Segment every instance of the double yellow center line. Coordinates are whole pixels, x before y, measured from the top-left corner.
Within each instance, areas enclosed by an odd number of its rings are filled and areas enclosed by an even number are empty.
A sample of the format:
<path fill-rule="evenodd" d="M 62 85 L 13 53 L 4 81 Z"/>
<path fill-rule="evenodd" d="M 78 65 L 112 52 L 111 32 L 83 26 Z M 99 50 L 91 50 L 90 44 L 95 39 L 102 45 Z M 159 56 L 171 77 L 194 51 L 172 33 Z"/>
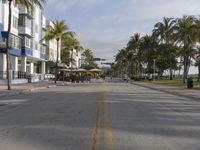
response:
<path fill-rule="evenodd" d="M 98 102 L 96 107 L 96 111 L 94 127 L 93 127 L 91 139 L 90 144 L 90 150 L 99 150 L 100 138 L 100 132 L 101 122 L 103 121 L 104 132 L 103 136 L 104 142 L 104 149 L 109 150 L 114 150 L 114 148 L 112 140 L 112 132 L 110 124 L 110 115 L 108 110 L 108 106 L 106 104 L 104 100 L 105 98 L 106 92 L 106 88 L 104 84 L 103 88 L 103 92 L 100 94 Z"/>

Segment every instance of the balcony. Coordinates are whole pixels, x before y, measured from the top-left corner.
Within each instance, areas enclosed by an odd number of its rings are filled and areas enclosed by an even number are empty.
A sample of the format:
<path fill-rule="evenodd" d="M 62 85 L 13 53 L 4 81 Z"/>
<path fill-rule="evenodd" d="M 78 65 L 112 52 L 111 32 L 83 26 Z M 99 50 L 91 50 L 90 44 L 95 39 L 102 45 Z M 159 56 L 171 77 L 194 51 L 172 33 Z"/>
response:
<path fill-rule="evenodd" d="M 31 29 L 27 27 L 19 27 L 19 34 L 22 35 L 26 35 L 32 37 L 31 34 Z"/>
<path fill-rule="evenodd" d="M 30 19 L 33 19 L 32 10 L 32 8 L 27 9 L 24 5 L 20 5 L 19 8 L 19 14 L 22 15 L 26 16 Z M 30 1 L 30 3 L 31 3 L 31 2 Z"/>
<path fill-rule="evenodd" d="M 22 35 L 26 35 L 32 37 L 31 30 L 31 21 L 27 16 L 23 15 L 20 14 L 19 16 L 19 20 L 18 24 L 19 34 Z"/>
<path fill-rule="evenodd" d="M 32 56 L 33 54 L 31 47 L 31 38 L 25 35 L 22 35 L 22 55 L 28 56 Z"/>
<path fill-rule="evenodd" d="M 9 44 L 10 54 L 13 55 L 17 56 L 21 56 L 21 51 L 22 53 L 21 48 L 22 48 L 21 43 L 21 39 L 22 41 L 21 37 L 18 36 L 11 33 L 10 32 Z M 5 42 L 8 36 L 8 32 L 4 31 L 2 32 L 1 32 L 3 39 L 2 38 L 3 44 L 5 46 Z M 2 51 L 0 52 L 5 52 L 5 47 L 3 48 L 0 49 Z"/>
<path fill-rule="evenodd" d="M 31 48 L 23 47 L 22 48 L 22 55 L 28 56 L 32 56 L 33 54 L 33 52 Z"/>

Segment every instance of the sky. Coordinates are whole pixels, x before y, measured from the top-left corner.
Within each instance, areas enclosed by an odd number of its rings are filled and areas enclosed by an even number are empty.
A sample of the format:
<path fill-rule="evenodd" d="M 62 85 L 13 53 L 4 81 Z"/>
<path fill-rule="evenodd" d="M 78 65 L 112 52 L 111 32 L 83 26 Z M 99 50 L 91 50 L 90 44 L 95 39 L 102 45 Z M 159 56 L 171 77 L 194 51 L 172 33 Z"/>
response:
<path fill-rule="evenodd" d="M 112 61 L 119 50 L 126 46 L 127 42 L 134 33 L 140 33 L 141 35 L 150 34 L 152 31 L 154 25 L 158 22 L 162 21 L 162 17 L 172 17 L 176 18 L 185 15 L 200 15 L 200 0 L 47 0 L 44 10 L 45 16 L 49 19 L 53 20 L 57 19 L 65 20 L 71 31 L 75 31 L 81 44 L 84 48 L 88 48 L 93 50 L 95 57 L 107 59 L 108 61 Z"/>

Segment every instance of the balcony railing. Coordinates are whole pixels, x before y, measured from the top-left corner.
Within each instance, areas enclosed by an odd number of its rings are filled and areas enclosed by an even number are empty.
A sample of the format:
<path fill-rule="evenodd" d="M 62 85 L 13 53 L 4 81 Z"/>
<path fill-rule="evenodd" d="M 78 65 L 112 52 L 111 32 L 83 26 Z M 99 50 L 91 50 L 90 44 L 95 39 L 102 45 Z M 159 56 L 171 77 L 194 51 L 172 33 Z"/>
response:
<path fill-rule="evenodd" d="M 9 35 L 10 35 L 9 38 L 9 48 L 16 48 L 21 50 L 21 37 L 18 36 L 11 33 Z M 7 31 L 2 31 L 1 33 L 3 38 L 2 41 L 5 42 L 8 36 L 8 33 Z"/>

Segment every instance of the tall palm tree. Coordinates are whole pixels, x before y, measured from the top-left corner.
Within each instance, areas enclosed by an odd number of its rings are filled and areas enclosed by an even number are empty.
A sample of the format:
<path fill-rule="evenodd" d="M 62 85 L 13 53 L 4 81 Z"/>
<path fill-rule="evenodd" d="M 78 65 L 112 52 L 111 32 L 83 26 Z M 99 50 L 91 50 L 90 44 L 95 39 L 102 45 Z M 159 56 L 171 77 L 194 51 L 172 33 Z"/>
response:
<path fill-rule="evenodd" d="M 136 54 L 140 45 L 141 40 L 140 35 L 139 33 L 135 33 L 131 38 L 128 43 L 127 45 L 127 49 L 129 49 L 135 52 Z"/>
<path fill-rule="evenodd" d="M 158 36 L 159 41 L 161 44 L 172 45 L 174 41 L 173 39 L 173 35 L 175 27 L 176 19 L 172 18 L 165 18 L 164 16 L 163 21 L 164 22 L 159 22 L 155 24 L 153 31 L 153 33 L 157 38 Z M 169 51 L 169 56 L 170 72 L 170 80 L 172 80 L 173 79 L 172 74 L 172 52 L 170 48 L 169 47 L 168 53 Z"/>
<path fill-rule="evenodd" d="M 116 56 L 115 61 L 117 64 L 119 69 L 119 73 L 121 76 L 122 78 L 123 76 L 123 74 L 126 73 L 128 65 L 128 61 L 127 57 L 128 53 L 127 54 L 127 49 L 123 48 L 125 49 L 121 49 Z"/>
<path fill-rule="evenodd" d="M 142 69 L 142 63 L 141 65 L 142 59 L 140 55 L 141 54 L 139 50 L 141 45 L 141 38 L 139 33 L 135 33 L 131 38 L 128 43 L 127 46 L 127 50 L 128 48 L 129 55 L 131 54 L 132 56 L 129 56 L 130 59 L 132 63 L 131 65 L 132 65 L 131 67 L 133 68 L 134 66 L 135 70 L 135 75 L 139 75 L 137 74 L 141 73 Z"/>
<path fill-rule="evenodd" d="M 178 42 L 182 45 L 183 53 L 184 70 L 183 75 L 183 83 L 185 83 L 186 78 L 187 78 L 189 66 L 190 60 L 190 56 L 191 52 L 190 52 L 196 43 L 199 37 L 198 35 L 197 28 L 196 23 L 195 25 L 195 20 L 196 20 L 194 16 L 184 16 L 181 18 L 179 18 L 176 26 L 176 30 L 175 37 L 176 37 Z"/>
<path fill-rule="evenodd" d="M 57 57 L 56 62 L 55 77 L 55 84 L 57 83 L 58 73 L 58 69 L 59 53 L 59 46 L 62 41 L 62 40 L 65 36 L 69 36 L 70 35 L 71 37 L 71 32 L 67 32 L 68 28 L 69 29 L 68 27 L 62 19 L 61 21 L 55 20 L 57 21 L 53 21 L 53 25 L 51 25 L 53 26 L 49 25 L 46 30 L 46 34 L 44 38 L 47 41 L 54 39 L 56 40 L 57 44 Z"/>
<path fill-rule="evenodd" d="M 200 82 L 200 46 L 197 46 L 196 49 L 196 54 L 194 55 L 195 65 L 196 66 L 198 67 L 198 77 L 197 81 Z M 198 37 L 198 42 L 200 42 L 200 18 L 197 18 L 195 21 L 195 22 L 197 26 L 197 33 L 199 36 L 198 35 L 199 39 Z"/>
<path fill-rule="evenodd" d="M 8 90 L 11 90 L 11 83 L 10 68 L 10 64 L 9 51 L 10 47 L 9 43 L 10 39 L 11 25 L 12 21 L 11 23 L 12 17 L 12 4 L 14 0 L 7 0 L 8 2 L 9 8 L 8 12 L 9 10 L 8 15 L 9 13 L 8 18 L 8 29 L 7 33 L 6 46 L 6 50 L 7 66 L 7 82 Z M 32 7 L 30 3 L 30 0 L 15 0 L 15 5 L 21 4 L 26 6 L 27 9 L 30 9 Z M 47 1 L 45 0 L 34 0 L 32 1 L 42 7 L 42 3 L 43 4 Z"/>
<path fill-rule="evenodd" d="M 141 41 L 141 45 L 140 49 L 141 57 L 143 58 L 143 62 L 147 64 L 147 71 L 150 76 L 151 71 L 153 67 L 153 63 L 155 58 L 156 53 L 157 43 L 156 38 L 155 40 L 154 36 L 150 35 L 145 35 L 147 36 L 142 37 Z"/>
<path fill-rule="evenodd" d="M 195 62 L 195 66 L 199 67 L 198 68 L 198 79 L 197 80 L 199 83 L 200 79 L 200 48 L 199 45 L 196 49 L 196 54 L 194 58 Z"/>
<path fill-rule="evenodd" d="M 80 43 L 74 36 L 70 37 L 69 36 L 65 36 L 62 43 L 63 47 L 62 50 L 65 51 L 70 51 L 71 57 L 70 55 L 71 68 L 73 68 L 72 63 L 73 65 L 73 51 L 76 50 L 76 54 L 77 53 L 82 50 L 84 49 L 80 46 Z"/>

